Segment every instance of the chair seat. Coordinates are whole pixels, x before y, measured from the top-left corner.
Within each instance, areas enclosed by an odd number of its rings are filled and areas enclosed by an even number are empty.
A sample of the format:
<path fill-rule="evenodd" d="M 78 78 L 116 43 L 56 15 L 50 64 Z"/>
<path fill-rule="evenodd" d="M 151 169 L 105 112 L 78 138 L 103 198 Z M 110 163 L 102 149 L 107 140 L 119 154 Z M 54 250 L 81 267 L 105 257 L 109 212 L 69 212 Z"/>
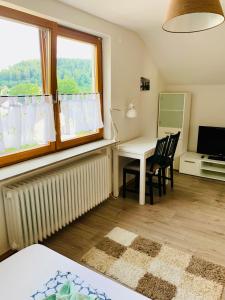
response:
<path fill-rule="evenodd" d="M 162 138 L 157 140 L 156 149 L 155 147 L 154 155 L 150 157 L 146 160 L 146 172 L 147 182 L 149 190 L 150 200 L 150 204 L 153 205 L 153 176 L 157 175 L 158 179 L 158 183 L 157 185 L 159 193 L 160 198 L 162 194 L 161 186 L 162 188 L 161 178 L 162 180 L 162 174 L 164 170 L 161 165 L 162 159 L 165 155 L 167 147 L 169 137 L 168 136 L 164 138 Z M 131 174 L 135 175 L 135 186 L 140 188 L 138 182 L 138 178 L 143 175 L 141 174 L 140 173 L 140 162 L 139 160 L 135 160 L 127 165 L 123 170 L 123 196 L 125 199 L 126 195 L 126 189 L 127 181 L 126 176 L 127 174 Z"/>
<path fill-rule="evenodd" d="M 153 205 L 153 177 L 156 176 L 158 177 L 158 184 L 157 184 L 160 198 L 162 195 L 162 186 L 163 188 L 163 193 L 166 194 L 166 179 L 168 178 L 171 182 L 171 188 L 173 188 L 173 162 L 176 149 L 180 134 L 180 132 L 176 133 L 178 134 L 168 136 L 164 138 L 158 139 L 154 153 L 154 155 L 150 157 L 146 161 L 146 174 L 150 197 L 150 204 Z M 140 171 L 140 160 L 135 160 L 123 167 L 123 197 L 126 197 L 127 184 L 127 180 L 126 175 L 129 174 L 135 175 L 135 184 L 136 188 L 140 188 L 139 183 Z M 170 166 L 170 178 L 166 176 L 166 168 Z"/>
<path fill-rule="evenodd" d="M 166 159 L 165 160 L 163 163 L 163 167 L 167 167 L 171 165 L 172 162 L 173 164 L 173 159 L 172 159 L 169 157 Z"/>
<path fill-rule="evenodd" d="M 153 164 L 153 168 L 152 166 L 152 162 L 149 160 L 147 160 L 146 163 L 146 173 L 150 175 L 154 175 L 154 174 L 160 167 L 160 165 L 156 163 Z M 138 160 L 135 160 L 125 166 L 125 169 L 128 171 L 140 172 L 140 160 L 136 159 Z"/>

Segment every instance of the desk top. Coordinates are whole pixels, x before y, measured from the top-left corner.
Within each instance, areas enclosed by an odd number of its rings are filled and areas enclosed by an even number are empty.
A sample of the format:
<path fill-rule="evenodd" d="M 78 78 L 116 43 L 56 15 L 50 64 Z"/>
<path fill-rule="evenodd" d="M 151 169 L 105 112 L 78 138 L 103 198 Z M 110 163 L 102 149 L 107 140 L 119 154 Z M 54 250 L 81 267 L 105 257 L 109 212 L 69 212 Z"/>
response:
<path fill-rule="evenodd" d="M 126 152 L 143 155 L 144 154 L 148 153 L 150 151 L 154 151 L 155 147 L 156 147 L 157 139 L 150 139 L 152 138 L 142 136 L 131 140 L 127 142 L 122 143 L 118 145 L 118 150 L 122 152 Z"/>

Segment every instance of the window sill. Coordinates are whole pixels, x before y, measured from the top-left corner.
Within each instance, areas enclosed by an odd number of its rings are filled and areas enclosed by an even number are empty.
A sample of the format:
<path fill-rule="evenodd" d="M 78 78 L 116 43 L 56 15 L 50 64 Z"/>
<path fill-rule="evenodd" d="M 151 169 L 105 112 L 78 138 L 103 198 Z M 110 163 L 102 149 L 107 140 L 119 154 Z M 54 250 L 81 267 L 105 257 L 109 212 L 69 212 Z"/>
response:
<path fill-rule="evenodd" d="M 116 142 L 113 140 L 101 140 L 87 144 L 58 152 L 33 159 L 13 165 L 6 167 L 0 168 L 0 181 L 6 180 L 14 177 L 20 175 L 36 170 L 40 168 L 48 166 L 52 164 L 66 160 L 71 158 L 80 156 L 84 154 L 104 148 L 108 146 L 114 145 Z"/>

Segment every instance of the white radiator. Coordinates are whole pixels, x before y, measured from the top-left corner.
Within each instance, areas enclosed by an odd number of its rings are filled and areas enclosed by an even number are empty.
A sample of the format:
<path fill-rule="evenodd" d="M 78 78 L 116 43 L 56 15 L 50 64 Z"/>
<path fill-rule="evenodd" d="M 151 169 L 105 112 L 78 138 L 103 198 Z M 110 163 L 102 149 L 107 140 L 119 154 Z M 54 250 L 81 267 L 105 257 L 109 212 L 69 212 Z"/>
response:
<path fill-rule="evenodd" d="M 102 202 L 109 197 L 110 192 L 109 173 L 109 160 L 107 155 L 99 154 L 78 161 L 69 166 L 64 167 L 39 176 L 36 176 L 25 181 L 19 182 L 3 187 L 4 201 L 9 242 L 12 249 L 21 249 L 29 245 L 42 241 L 53 234 L 60 229 L 73 221 L 86 212 Z"/>

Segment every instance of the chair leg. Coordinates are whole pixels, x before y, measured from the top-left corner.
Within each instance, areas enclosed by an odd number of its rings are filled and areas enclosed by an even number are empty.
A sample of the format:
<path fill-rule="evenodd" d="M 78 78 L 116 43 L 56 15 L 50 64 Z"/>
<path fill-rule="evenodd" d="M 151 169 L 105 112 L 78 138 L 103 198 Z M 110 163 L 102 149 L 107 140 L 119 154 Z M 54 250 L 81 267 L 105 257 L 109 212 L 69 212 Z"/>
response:
<path fill-rule="evenodd" d="M 123 198 L 126 198 L 126 170 L 123 170 Z"/>
<path fill-rule="evenodd" d="M 166 169 L 164 168 L 162 168 L 162 172 L 163 186 L 163 193 L 166 194 Z"/>
<path fill-rule="evenodd" d="M 158 185 L 159 197 L 163 196 L 162 195 L 162 172 L 161 167 L 158 171 Z"/>
<path fill-rule="evenodd" d="M 150 205 L 153 205 L 154 204 L 153 197 L 153 187 L 152 180 L 152 176 L 149 176 L 148 181 L 149 188 L 150 200 Z"/>
<path fill-rule="evenodd" d="M 170 166 L 170 171 L 171 183 L 171 187 L 173 190 L 174 184 L 174 177 L 173 166 L 173 162 Z"/>

